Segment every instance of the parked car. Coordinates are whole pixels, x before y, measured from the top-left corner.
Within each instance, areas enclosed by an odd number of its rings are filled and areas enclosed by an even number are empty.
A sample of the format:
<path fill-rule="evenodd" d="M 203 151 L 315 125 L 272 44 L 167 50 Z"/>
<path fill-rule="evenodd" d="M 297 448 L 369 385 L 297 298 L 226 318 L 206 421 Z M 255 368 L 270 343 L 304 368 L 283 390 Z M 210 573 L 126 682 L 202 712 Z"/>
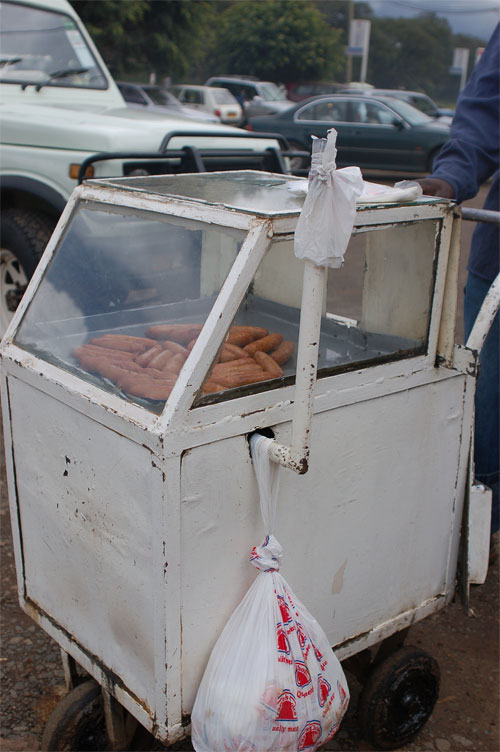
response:
<path fill-rule="evenodd" d="M 450 124 L 454 115 L 454 110 L 446 108 L 440 108 L 430 97 L 423 93 L 401 89 L 371 89 L 366 91 L 362 91 L 349 87 L 337 92 L 341 94 L 348 93 L 363 94 L 373 96 L 389 96 L 404 100 L 429 116 L 446 124 Z"/>
<path fill-rule="evenodd" d="M 345 88 L 345 84 L 329 82 L 317 82 L 307 82 L 291 83 L 287 85 L 287 94 L 289 99 L 295 102 L 297 102 L 316 96 L 335 94 Z"/>
<path fill-rule="evenodd" d="M 284 89 L 272 82 L 264 81 L 248 76 L 234 76 L 228 75 L 211 77 L 205 82 L 205 86 L 222 87 L 228 89 L 242 106 L 244 110 L 245 119 L 255 116 L 272 114 L 283 111 L 294 103 L 287 98 Z"/>
<path fill-rule="evenodd" d="M 239 125 L 244 121 L 243 109 L 232 93 L 228 89 L 208 86 L 186 85 L 176 85 L 171 88 L 179 101 L 187 108 L 195 112 L 203 113 L 206 112 L 221 122 L 234 125 Z"/>
<path fill-rule="evenodd" d="M 137 109 L 145 109 L 149 111 L 167 115 L 183 117 L 192 120 L 198 120 L 206 122 L 219 122 L 219 118 L 214 115 L 202 110 L 194 110 L 185 106 L 171 93 L 165 89 L 159 86 L 151 84 L 139 84 L 127 82 L 117 82 L 117 86 L 126 102 L 129 107 Z"/>
<path fill-rule="evenodd" d="M 286 138 L 293 149 L 311 151 L 311 136 L 324 137 L 332 126 L 338 132 L 337 147 L 337 166 L 356 165 L 365 169 L 395 170 L 409 172 L 429 171 L 434 158 L 449 136 L 449 126 L 437 122 L 412 106 L 400 99 L 367 95 L 333 95 L 322 97 L 317 97 L 298 103 L 287 110 L 274 116 L 249 118 L 248 129 L 265 132 L 278 132 Z M 292 159 L 292 170 L 297 171 L 307 167 L 307 162 L 301 156 Z"/>

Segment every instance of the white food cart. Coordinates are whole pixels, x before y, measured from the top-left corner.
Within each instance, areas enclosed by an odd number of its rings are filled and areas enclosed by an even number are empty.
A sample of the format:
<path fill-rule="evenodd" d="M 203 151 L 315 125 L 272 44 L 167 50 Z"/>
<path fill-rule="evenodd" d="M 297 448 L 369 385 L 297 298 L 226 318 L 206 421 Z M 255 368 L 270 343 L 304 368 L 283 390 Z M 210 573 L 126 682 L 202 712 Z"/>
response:
<path fill-rule="evenodd" d="M 300 178 L 246 171 L 90 181 L 75 189 L 2 344 L 2 405 L 19 595 L 22 608 L 61 646 L 69 685 L 76 686 L 50 730 L 49 749 L 131 749 L 131 718 L 167 745 L 189 734 L 189 715 L 210 651 L 228 618 L 255 577 L 247 555 L 263 534 L 248 437 L 257 430 L 275 439 L 274 459 L 283 465 L 277 533 L 285 553 L 282 572 L 325 631 L 341 661 L 379 645 L 449 603 L 455 589 L 462 524 L 467 533 L 467 511 L 476 497 L 474 538 L 485 553 L 475 564 L 484 570 L 488 546 L 488 493 L 471 493 L 470 448 L 477 352 L 454 344 L 458 268 L 457 211 L 445 200 L 425 198 L 409 204 L 360 204 L 344 268 L 327 271 L 295 259 L 292 238 L 303 201 L 289 187 Z M 426 721 L 436 700 L 438 679 L 433 659 L 406 653 L 397 639 L 399 665 L 407 659 L 409 680 L 393 694 L 394 717 L 379 719 L 380 657 L 360 714 L 368 737 L 387 747 L 399 745 Z M 280 371 L 232 381 L 218 376 L 228 333 L 250 332 L 249 327 L 265 328 L 256 339 L 278 334 L 266 355 L 271 359 L 282 341 L 288 344 L 288 360 L 277 358 Z M 106 717 L 107 740 L 81 747 L 67 735 L 85 733 L 81 709 L 88 702 Z M 140 371 L 147 359 L 168 349 L 171 341 L 185 354 L 181 370 L 161 377 Z M 128 368 L 112 356 L 105 368 L 94 349 L 125 351 L 116 343 L 141 341 Z"/>

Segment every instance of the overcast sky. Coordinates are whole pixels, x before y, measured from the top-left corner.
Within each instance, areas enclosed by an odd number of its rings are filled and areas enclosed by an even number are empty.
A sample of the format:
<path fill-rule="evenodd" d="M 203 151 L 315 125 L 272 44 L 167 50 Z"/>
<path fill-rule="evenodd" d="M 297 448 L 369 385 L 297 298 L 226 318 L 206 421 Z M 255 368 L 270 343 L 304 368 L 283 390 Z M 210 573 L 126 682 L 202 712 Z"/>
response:
<path fill-rule="evenodd" d="M 407 17 L 412 17 L 427 11 L 433 11 L 447 19 L 454 33 L 463 33 L 478 37 L 487 41 L 496 25 L 500 20 L 500 0 L 368 0 L 376 16 Z"/>

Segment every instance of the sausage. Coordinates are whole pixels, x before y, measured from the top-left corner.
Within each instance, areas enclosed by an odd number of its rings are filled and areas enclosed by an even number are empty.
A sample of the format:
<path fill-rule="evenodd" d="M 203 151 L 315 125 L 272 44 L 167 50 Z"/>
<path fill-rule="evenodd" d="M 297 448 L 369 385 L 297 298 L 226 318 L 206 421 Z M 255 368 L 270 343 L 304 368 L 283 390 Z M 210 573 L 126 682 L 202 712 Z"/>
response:
<path fill-rule="evenodd" d="M 115 350 L 88 344 L 85 344 L 80 346 L 73 351 L 74 356 L 78 358 L 79 354 L 93 354 L 99 357 L 105 357 L 112 358 L 115 360 L 120 360 L 132 362 L 135 357 L 134 353 L 119 350 Z"/>
<path fill-rule="evenodd" d="M 119 359 L 114 360 L 105 355 L 105 356 L 96 355 L 95 353 L 82 351 L 75 355 L 79 363 L 85 370 L 98 373 L 101 373 L 102 369 L 108 366 L 113 366 L 120 367 L 123 369 L 129 369 L 133 371 L 141 371 L 140 367 L 132 361 L 128 361 Z"/>
<path fill-rule="evenodd" d="M 94 360 L 91 370 L 108 379 L 118 386 L 122 386 L 122 384 L 130 378 L 136 378 L 140 373 L 140 367 L 136 365 L 137 371 L 114 364 L 104 360 Z"/>
<path fill-rule="evenodd" d="M 140 354 L 135 358 L 135 362 L 139 365 L 143 367 L 147 367 L 150 363 L 153 358 L 163 352 L 162 347 L 158 344 L 156 344 L 144 352 Z"/>
<path fill-rule="evenodd" d="M 212 369 L 211 374 L 214 378 L 219 375 L 226 375 L 233 372 L 242 370 L 249 371 L 262 371 L 261 367 L 251 357 L 231 361 L 224 363 L 216 364 Z"/>
<path fill-rule="evenodd" d="M 232 325 L 229 330 L 230 333 L 239 333 L 243 332 L 252 333 L 254 339 L 258 339 L 264 337 L 269 333 L 268 330 L 263 327 L 251 326 L 236 325 Z"/>
<path fill-rule="evenodd" d="M 258 364 L 260 366 L 274 378 L 278 378 L 284 375 L 282 370 L 278 363 L 266 353 L 261 351 L 257 351 L 254 355 L 255 360 Z"/>
<path fill-rule="evenodd" d="M 148 367 L 141 369 L 140 375 L 146 375 L 156 380 L 165 381 L 170 381 L 173 385 L 177 378 L 177 374 L 164 370 L 160 370 L 153 368 Z"/>
<path fill-rule="evenodd" d="M 160 351 L 149 361 L 148 366 L 159 370 L 163 370 L 169 361 L 174 357 L 174 353 L 169 350 L 164 350 L 160 348 Z"/>
<path fill-rule="evenodd" d="M 229 388 L 215 381 L 209 380 L 203 384 L 202 388 L 204 393 L 207 394 L 224 391 Z"/>
<path fill-rule="evenodd" d="M 175 353 L 182 353 L 187 358 L 189 354 L 189 349 L 173 341 L 169 340 L 166 340 L 161 342 L 162 347 L 166 349 Z"/>
<path fill-rule="evenodd" d="M 268 380 L 273 377 L 268 372 L 262 371 L 259 373 L 233 373 L 226 376 L 217 377 L 217 383 L 225 386 L 228 388 L 232 388 L 262 381 Z"/>
<path fill-rule="evenodd" d="M 278 365 L 282 365 L 288 361 L 293 354 L 294 350 L 294 343 L 291 341 L 283 341 L 276 350 L 270 352 L 270 357 L 275 360 Z"/>
<path fill-rule="evenodd" d="M 200 334 L 203 324 L 164 324 L 162 325 L 156 325 L 149 327 L 146 331 L 146 336 L 158 340 L 170 340 L 185 345 Z"/>
<path fill-rule="evenodd" d="M 174 385 L 169 381 L 159 381 L 146 376 L 137 376 L 139 377 L 129 379 L 122 384 L 123 391 L 133 396 L 156 400 L 167 400 L 170 394 Z"/>
<path fill-rule="evenodd" d="M 163 371 L 177 375 L 180 371 L 187 357 L 180 353 L 173 353 L 171 358 L 166 364 L 163 369 Z"/>
<path fill-rule="evenodd" d="M 111 349 L 116 349 L 131 352 L 140 353 L 145 351 L 157 343 L 154 340 L 141 337 L 137 337 L 129 335 L 113 334 L 106 334 L 101 337 L 91 339 L 88 343 L 98 346 L 102 346 Z"/>
<path fill-rule="evenodd" d="M 219 359 L 220 364 L 238 359 L 249 359 L 251 356 L 242 348 L 231 344 L 226 342 L 223 346 L 221 352 Z"/>
<path fill-rule="evenodd" d="M 250 332 L 246 331 L 242 331 L 236 332 L 230 330 L 226 338 L 226 344 L 230 344 L 242 347 L 250 343 L 255 339 L 254 335 Z"/>
<path fill-rule="evenodd" d="M 282 335 L 278 333 L 273 333 L 252 342 L 245 346 L 245 350 L 252 355 L 258 351 L 268 352 L 277 348 L 281 343 L 283 339 Z"/>

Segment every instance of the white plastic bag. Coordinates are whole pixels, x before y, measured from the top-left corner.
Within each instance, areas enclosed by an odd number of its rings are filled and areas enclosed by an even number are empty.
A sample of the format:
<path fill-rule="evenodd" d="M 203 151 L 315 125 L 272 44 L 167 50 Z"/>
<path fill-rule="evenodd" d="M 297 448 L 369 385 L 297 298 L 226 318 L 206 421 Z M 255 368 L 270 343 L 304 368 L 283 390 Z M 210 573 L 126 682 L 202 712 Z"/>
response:
<path fill-rule="evenodd" d="M 314 139 L 308 190 L 295 230 L 294 251 L 297 258 L 307 258 L 319 266 L 338 268 L 342 267 L 345 251 L 352 233 L 356 211 L 356 200 L 363 192 L 363 179 L 359 167 L 352 166 L 336 170 L 336 145 L 337 131 L 330 129 L 325 143 L 325 139 Z"/>
<path fill-rule="evenodd" d="M 273 535 L 278 488 L 279 466 L 269 460 L 268 449 L 271 440 L 255 434 L 250 441 L 259 490 L 261 509 L 267 535 L 262 545 L 253 549 L 250 560 L 261 572 L 229 620 L 214 647 L 199 688 L 192 713 L 192 742 L 196 752 L 296 752 L 300 750 L 313 751 L 336 733 L 349 701 L 349 693 L 344 673 L 329 644 L 324 632 L 302 603 L 296 598 L 279 572 L 282 548 Z"/>

